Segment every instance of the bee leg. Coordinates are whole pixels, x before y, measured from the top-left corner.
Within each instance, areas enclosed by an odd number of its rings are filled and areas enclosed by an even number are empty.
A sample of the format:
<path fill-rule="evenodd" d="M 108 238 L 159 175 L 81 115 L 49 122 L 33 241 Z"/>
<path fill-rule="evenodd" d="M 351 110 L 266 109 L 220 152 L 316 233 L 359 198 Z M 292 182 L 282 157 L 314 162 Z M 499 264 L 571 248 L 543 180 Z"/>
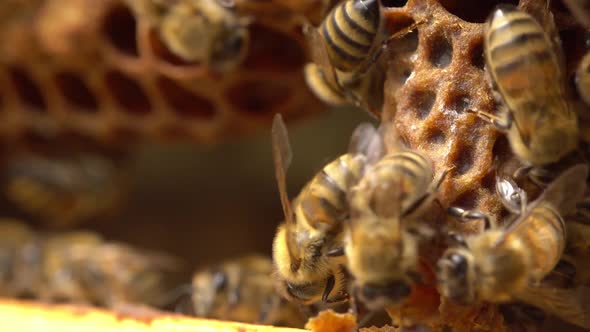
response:
<path fill-rule="evenodd" d="M 438 189 L 448 174 L 453 168 L 454 170 L 454 166 L 446 169 L 445 169 L 439 177 L 434 183 L 434 190 L 438 190 Z"/>
<path fill-rule="evenodd" d="M 329 296 L 335 285 L 335 279 L 333 275 L 330 275 L 326 281 L 326 285 L 322 296 L 322 300 L 323 302 L 327 302 L 330 300 L 329 297 Z"/>
<path fill-rule="evenodd" d="M 327 256 L 330 257 L 340 257 L 344 255 L 345 254 L 344 249 L 344 247 L 340 247 L 331 250 L 326 253 Z"/>
<path fill-rule="evenodd" d="M 466 210 L 459 207 L 448 207 L 447 211 L 450 215 L 458 218 L 463 221 L 480 220 L 484 220 L 484 229 L 495 228 L 495 223 L 490 216 L 481 212 L 474 210 Z"/>
<path fill-rule="evenodd" d="M 388 47 L 390 42 L 396 39 L 399 39 L 415 30 L 419 26 L 425 22 L 417 22 L 419 23 L 414 23 L 407 27 L 395 33 L 384 40 L 378 48 L 376 48 L 372 55 L 367 60 L 360 64 L 358 69 L 355 72 L 350 81 L 356 82 L 364 76 L 379 59 L 383 53 Z"/>
<path fill-rule="evenodd" d="M 501 112 L 502 116 L 498 116 L 484 111 L 468 109 L 467 112 L 474 113 L 480 118 L 485 121 L 490 123 L 500 130 L 505 131 L 509 130 L 512 124 L 513 120 L 510 111 L 505 111 Z"/>
<path fill-rule="evenodd" d="M 428 192 L 413 202 L 401 215 L 401 217 L 405 217 L 412 214 L 414 212 L 425 202 L 427 198 L 431 197 L 431 193 Z"/>
<path fill-rule="evenodd" d="M 349 299 L 349 313 L 353 314 L 356 317 L 358 317 L 359 312 L 358 303 L 357 305 L 358 297 L 358 291 L 357 287 L 353 286 L 352 287 L 350 294 L 351 292 Z"/>
<path fill-rule="evenodd" d="M 448 174 L 454 167 L 452 167 L 447 169 L 441 174 L 437 180 L 433 182 L 432 189 L 431 189 L 415 201 L 402 213 L 402 217 L 410 215 L 426 202 L 428 198 L 431 198 L 438 189 Z"/>
<path fill-rule="evenodd" d="M 531 165 L 526 165 L 518 168 L 513 174 L 513 178 L 517 179 L 521 179 L 526 176 L 535 184 L 540 187 L 546 187 L 551 181 L 555 179 L 556 175 L 552 172 L 544 168 Z"/>
<path fill-rule="evenodd" d="M 274 308 L 278 305 L 274 301 L 272 296 L 270 296 L 265 299 L 261 305 L 260 309 L 259 316 L 257 319 L 257 324 L 269 324 L 272 323 L 268 321 L 271 312 L 273 308 Z"/>
<path fill-rule="evenodd" d="M 339 84 L 342 88 L 343 93 L 344 91 L 345 98 L 351 102 L 356 106 L 358 107 L 362 107 L 363 102 L 363 98 L 362 98 L 352 91 L 351 87 L 350 89 L 351 82 L 341 83 L 340 81 Z"/>
<path fill-rule="evenodd" d="M 377 311 L 373 310 L 370 310 L 370 311 L 366 313 L 362 319 L 357 323 L 357 328 L 361 328 L 366 326 L 369 322 L 375 315 Z"/>

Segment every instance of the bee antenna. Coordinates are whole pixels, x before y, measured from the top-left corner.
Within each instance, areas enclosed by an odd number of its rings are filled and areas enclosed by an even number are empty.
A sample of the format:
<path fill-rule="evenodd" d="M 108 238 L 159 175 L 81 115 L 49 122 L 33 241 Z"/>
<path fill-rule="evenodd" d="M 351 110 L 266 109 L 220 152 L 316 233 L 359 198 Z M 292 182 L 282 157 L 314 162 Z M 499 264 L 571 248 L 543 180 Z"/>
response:
<path fill-rule="evenodd" d="M 367 325 L 372 318 L 376 315 L 377 311 L 375 310 L 369 310 L 364 316 L 357 324 L 357 328 L 361 328 Z"/>
<path fill-rule="evenodd" d="M 344 247 L 339 247 L 328 251 L 326 254 L 329 257 L 339 257 L 344 255 L 345 253 Z"/>

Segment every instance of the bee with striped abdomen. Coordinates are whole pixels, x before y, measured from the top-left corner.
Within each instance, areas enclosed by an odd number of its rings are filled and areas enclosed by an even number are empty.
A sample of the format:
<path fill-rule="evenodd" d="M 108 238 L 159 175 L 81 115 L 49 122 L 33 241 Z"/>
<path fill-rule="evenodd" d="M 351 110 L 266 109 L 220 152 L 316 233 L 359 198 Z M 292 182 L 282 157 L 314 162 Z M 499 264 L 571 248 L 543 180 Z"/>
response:
<path fill-rule="evenodd" d="M 486 23 L 484 52 L 488 70 L 506 109 L 502 109 L 502 114 L 498 117 L 481 112 L 477 112 L 481 117 L 490 121 L 506 132 L 512 151 L 524 162 L 538 167 L 557 161 L 577 147 L 578 129 L 576 113 L 571 109 L 565 92 L 565 80 L 560 59 L 555 51 L 553 41 L 533 17 L 511 5 L 500 5 L 492 13 Z"/>
<path fill-rule="evenodd" d="M 196 316 L 201 317 L 277 326 L 302 327 L 305 319 L 296 305 L 288 302 L 277 293 L 275 287 L 275 281 L 272 277 L 273 266 L 271 258 L 255 255 L 250 255 L 241 258 L 229 260 L 215 266 L 199 270 L 193 277 L 191 290 L 193 307 Z"/>
<path fill-rule="evenodd" d="M 336 106 L 352 103 L 366 108 L 372 112 L 375 110 L 379 110 L 383 103 L 383 86 L 385 71 L 379 70 L 375 67 L 371 68 L 368 74 L 356 80 L 346 83 L 346 87 L 340 87 L 336 84 L 332 83 L 327 72 L 315 63 L 307 63 L 304 68 L 305 79 L 308 85 L 319 99 L 328 104 Z"/>
<path fill-rule="evenodd" d="M 187 61 L 196 62 L 222 73 L 230 71 L 240 64 L 244 59 L 248 50 L 249 38 L 249 32 L 247 26 L 250 22 L 249 18 L 241 17 L 235 12 L 235 1 L 211 0 L 185 0 L 176 2 L 164 9 L 164 13 L 158 25 L 160 35 L 164 43 L 174 54 Z"/>
<path fill-rule="evenodd" d="M 370 167 L 356 187 L 350 193 L 351 217 L 347 231 L 345 252 L 348 259 L 348 267 L 353 279 L 353 292 L 369 309 L 376 310 L 384 307 L 400 305 L 411 293 L 414 284 L 422 282 L 419 245 L 422 240 L 430 237 L 434 233 L 426 225 L 417 221 L 432 201 L 433 194 L 445 178 L 446 170 L 438 179 L 434 179 L 434 169 L 431 161 L 420 153 L 413 151 L 402 151 L 387 155 Z"/>
<path fill-rule="evenodd" d="M 348 0 L 336 5 L 323 21 L 319 27 L 304 26 L 304 32 L 308 40 L 313 62 L 305 67 L 305 75 L 307 83 L 318 97 L 329 104 L 343 104 L 352 102 L 358 106 L 362 106 L 379 114 L 383 101 L 384 68 L 380 67 L 379 58 L 384 48 L 389 41 L 414 29 L 415 24 L 389 37 L 384 37 L 381 20 L 382 6 L 379 0 Z"/>
<path fill-rule="evenodd" d="M 348 299 L 345 293 L 345 278 L 341 266 L 345 264 L 343 249 L 343 226 L 349 215 L 349 207 L 347 197 L 348 190 L 357 183 L 365 170 L 365 166 L 373 157 L 381 154 L 382 146 L 372 144 L 374 137 L 378 136 L 376 130 L 369 124 L 360 125 L 352 136 L 351 152 L 341 156 L 324 167 L 301 191 L 291 205 L 286 192 L 286 172 L 291 160 L 291 154 L 287 131 L 281 117 L 276 115 L 272 127 L 273 153 L 280 196 L 285 216 L 285 222 L 279 226 L 273 244 L 273 258 L 276 269 L 279 290 L 287 299 L 305 304 L 312 304 L 320 301 L 329 302 L 336 302 Z"/>
<path fill-rule="evenodd" d="M 24 244 L 30 242 L 34 237 L 34 233 L 28 226 L 18 220 L 2 219 L 0 222 L 0 296 L 7 297 L 13 297 L 19 295 L 16 286 L 14 277 L 17 257 L 20 250 Z"/>
<path fill-rule="evenodd" d="M 114 307 L 123 303 L 133 303 L 156 304 L 164 294 L 165 275 L 178 269 L 178 262 L 173 258 L 164 254 L 153 253 L 121 244 L 106 241 L 97 233 L 81 231 L 49 234 L 36 233 L 20 223 L 11 220 L 1 219 L 0 224 L 0 264 L 0 291 L 2 296 L 22 298 L 35 298 L 47 302 L 69 302 Z"/>
<path fill-rule="evenodd" d="M 503 302 L 517 300 L 529 303 L 572 323 L 588 328 L 590 324 L 590 302 L 573 289 L 562 289 L 543 286 L 542 281 L 555 267 L 561 258 L 566 242 L 566 226 L 562 217 L 572 212 L 584 193 L 586 186 L 585 180 L 588 176 L 588 166 L 580 164 L 568 169 L 549 185 L 540 197 L 525 208 L 523 213 L 505 227 L 496 226 L 489 217 L 478 212 L 468 211 L 455 207 L 449 209 L 450 213 L 463 219 L 483 219 L 488 229 L 478 234 L 464 238 L 456 236 L 457 246 L 447 249 L 439 261 L 438 281 L 440 293 L 447 298 L 467 305 L 478 301 Z"/>

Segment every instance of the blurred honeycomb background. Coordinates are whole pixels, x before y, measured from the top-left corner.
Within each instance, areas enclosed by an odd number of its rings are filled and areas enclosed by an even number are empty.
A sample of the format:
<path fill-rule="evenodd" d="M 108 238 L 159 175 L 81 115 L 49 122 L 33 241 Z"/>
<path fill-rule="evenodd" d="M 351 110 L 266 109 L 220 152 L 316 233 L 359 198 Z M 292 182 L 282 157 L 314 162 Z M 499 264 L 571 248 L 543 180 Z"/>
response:
<path fill-rule="evenodd" d="M 304 126 L 292 121 L 295 159 L 289 178 L 292 195 L 326 162 L 345 150 L 349 134 L 357 123 L 369 117 L 358 110 L 345 109 L 319 114 L 324 107 L 305 86 L 301 69 L 306 59 L 306 46 L 300 30 L 302 13 L 317 21 L 318 2 L 236 1 L 236 8 L 241 14 L 254 17 L 254 23 L 248 26 L 251 37 L 248 54 L 240 68 L 226 75 L 211 72 L 198 63 L 185 61 L 170 52 L 161 40 L 144 0 L 7 0 L 0 4 L 0 38 L 4 41 L 0 51 L 0 158 L 6 163 L 23 154 L 64 155 L 89 151 L 120 161 L 131 179 L 126 199 L 114 213 L 93 218 L 73 227 L 96 230 L 111 239 L 169 252 L 185 259 L 191 267 L 251 251 L 269 254 L 274 230 L 282 217 L 274 179 L 269 136 L 269 122 L 274 113 L 282 113 L 287 119 L 308 118 Z M 19 209 L 4 198 L 1 210 L 4 216 L 17 216 L 45 229 L 49 225 Z"/>
<path fill-rule="evenodd" d="M 278 222 L 283 219 L 274 176 L 269 132 L 264 131 L 243 140 L 206 147 L 200 147 L 189 144 L 147 144 L 140 147 L 132 163 L 131 189 L 128 201 L 119 212 L 108 218 L 102 218 L 77 226 L 98 230 L 108 238 L 126 241 L 144 247 L 160 249 L 182 257 L 191 266 L 217 262 L 223 258 L 238 256 L 250 251 L 270 255 L 272 240 Z M 346 150 L 350 133 L 359 122 L 368 120 L 368 116 L 356 109 L 336 109 L 311 118 L 307 122 L 290 125 L 294 159 L 289 175 L 289 190 L 292 196 L 327 162 L 333 159 Z"/>

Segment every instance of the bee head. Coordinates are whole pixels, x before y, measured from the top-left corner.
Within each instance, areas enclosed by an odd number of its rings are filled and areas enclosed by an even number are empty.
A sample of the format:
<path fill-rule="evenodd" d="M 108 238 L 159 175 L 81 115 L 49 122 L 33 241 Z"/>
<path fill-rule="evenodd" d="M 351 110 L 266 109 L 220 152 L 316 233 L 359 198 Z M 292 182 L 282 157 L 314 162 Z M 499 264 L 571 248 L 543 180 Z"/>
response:
<path fill-rule="evenodd" d="M 474 276 L 473 258 L 468 251 L 460 249 L 451 249 L 446 252 L 438 263 L 438 278 L 439 290 L 443 296 L 460 303 L 471 303 L 474 299 L 474 286 L 472 283 Z"/>
<path fill-rule="evenodd" d="M 245 57 L 247 52 L 249 41 L 249 32 L 243 25 L 231 25 L 222 30 L 220 38 L 216 39 L 211 56 L 212 58 L 211 63 L 212 62 L 218 71 L 229 71 L 240 63 Z"/>
<path fill-rule="evenodd" d="M 221 268 L 216 270 L 206 270 L 198 273 L 193 277 L 192 288 L 192 298 L 194 311 L 198 317 L 209 317 L 209 315 L 214 309 L 215 301 L 219 294 L 227 288 L 228 280 L 227 274 Z"/>
<path fill-rule="evenodd" d="M 306 237 L 306 241 L 297 241 L 297 245 L 293 242 L 297 239 L 292 238 L 293 232 L 288 230 L 288 225 L 282 224 L 279 228 L 274 240 L 273 249 L 273 259 L 275 270 L 275 276 L 278 282 L 277 286 L 279 293 L 292 302 L 308 304 L 321 301 L 332 302 L 331 295 L 341 288 L 340 275 L 333 272 L 335 267 L 330 265 L 324 239 L 310 239 Z"/>

